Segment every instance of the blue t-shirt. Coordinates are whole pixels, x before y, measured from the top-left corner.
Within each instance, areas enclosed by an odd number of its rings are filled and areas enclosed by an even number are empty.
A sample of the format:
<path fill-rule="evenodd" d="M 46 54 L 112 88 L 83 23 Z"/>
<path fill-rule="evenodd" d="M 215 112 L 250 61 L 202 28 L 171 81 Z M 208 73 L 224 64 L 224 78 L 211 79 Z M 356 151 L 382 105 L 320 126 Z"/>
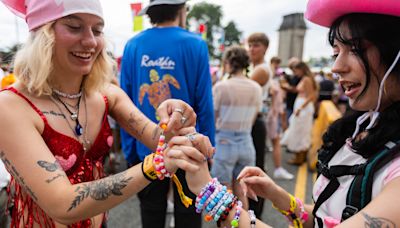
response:
<path fill-rule="evenodd" d="M 208 50 L 206 43 L 197 35 L 178 27 L 173 27 L 157 28 L 155 27 L 144 31 L 134 37 L 126 44 L 122 60 L 121 71 L 121 87 L 128 95 L 135 104 L 148 118 L 157 123 L 155 114 L 156 108 L 163 101 L 169 98 L 181 99 L 192 106 L 197 115 L 197 122 L 196 127 L 199 132 L 209 137 L 213 145 L 215 132 L 213 107 L 211 86 L 212 87 L 209 65 Z M 141 160 L 152 151 L 142 144 L 123 130 L 121 130 L 122 149 L 129 164 Z"/>

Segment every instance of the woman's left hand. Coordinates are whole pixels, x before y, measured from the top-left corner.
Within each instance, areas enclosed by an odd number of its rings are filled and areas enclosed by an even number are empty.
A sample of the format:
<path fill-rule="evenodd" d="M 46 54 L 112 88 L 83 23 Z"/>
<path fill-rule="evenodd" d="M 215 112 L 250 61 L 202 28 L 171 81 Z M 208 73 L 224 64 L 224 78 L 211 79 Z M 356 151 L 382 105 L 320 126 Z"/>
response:
<path fill-rule="evenodd" d="M 206 154 L 201 150 L 208 150 L 207 143 L 208 138 L 197 133 L 195 141 L 188 136 L 175 136 L 168 142 L 168 146 L 164 153 L 165 159 L 165 166 L 168 171 L 172 173 L 176 172 L 177 169 L 180 168 L 186 171 L 193 172 L 198 171 L 200 164 L 206 161 Z M 198 146 L 196 147 L 192 144 L 197 144 Z M 207 140 L 203 139 L 206 138 Z"/>
<path fill-rule="evenodd" d="M 167 125 L 166 132 L 172 131 L 176 131 L 182 128 L 189 127 L 194 127 L 196 124 L 196 120 L 197 116 L 192 107 L 183 101 L 176 99 L 168 99 L 161 103 L 157 110 L 157 114 L 160 118 L 160 124 L 166 123 Z"/>
<path fill-rule="evenodd" d="M 209 159 L 213 157 L 215 150 L 215 149 L 212 145 L 208 137 L 204 135 L 197 133 L 195 128 L 193 127 L 185 127 L 187 128 L 183 128 L 175 133 L 180 136 L 184 136 L 192 143 L 190 144 L 204 154 L 208 160 Z M 184 139 L 186 138 L 177 138 L 174 140 Z M 175 142 L 173 141 L 168 142 L 172 144 Z"/>

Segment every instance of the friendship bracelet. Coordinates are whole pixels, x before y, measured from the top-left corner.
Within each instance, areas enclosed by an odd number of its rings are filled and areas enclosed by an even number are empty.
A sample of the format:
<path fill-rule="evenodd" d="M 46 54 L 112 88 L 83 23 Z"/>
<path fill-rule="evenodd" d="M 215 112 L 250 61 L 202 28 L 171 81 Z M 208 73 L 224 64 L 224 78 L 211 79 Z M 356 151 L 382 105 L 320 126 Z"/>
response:
<path fill-rule="evenodd" d="M 167 126 L 166 124 L 161 124 L 161 128 L 162 128 L 160 135 L 159 141 L 157 147 L 153 161 L 154 166 L 155 168 L 155 172 L 158 179 L 162 180 L 166 177 L 168 177 L 172 178 L 172 179 L 175 184 L 177 188 L 178 194 L 180 197 L 181 201 L 187 209 L 190 205 L 192 205 L 193 200 L 184 194 L 182 185 L 176 175 L 168 172 L 165 167 L 164 158 L 164 151 L 166 147 L 164 131 L 166 130 Z"/>
<path fill-rule="evenodd" d="M 303 203 L 299 198 L 295 197 L 297 204 L 300 210 L 299 217 L 301 222 L 303 223 L 307 222 L 308 218 L 308 212 L 306 211 Z"/>
<path fill-rule="evenodd" d="M 209 212 L 209 214 L 211 217 L 212 218 L 208 221 L 211 221 L 211 219 L 215 219 L 213 220 L 218 221 L 219 217 L 218 219 L 216 219 L 218 210 L 222 207 L 224 202 L 227 201 L 228 198 L 231 194 L 229 190 L 228 190 L 224 192 L 223 191 L 223 195 L 222 197 L 218 202 L 214 208 Z"/>
<path fill-rule="evenodd" d="M 241 211 L 243 205 L 241 201 L 239 199 L 236 206 L 236 211 L 234 217 L 235 218 L 231 221 L 231 225 L 232 227 L 230 228 L 235 228 L 239 226 L 239 223 Z"/>
<path fill-rule="evenodd" d="M 214 221 L 218 222 L 218 221 L 223 213 L 231 202 L 233 201 L 234 197 L 234 196 L 229 189 L 227 194 L 228 196 L 227 198 L 220 207 L 217 211 L 214 217 Z"/>
<path fill-rule="evenodd" d="M 250 226 L 251 228 L 255 228 L 256 226 L 256 218 L 255 214 L 253 210 L 248 210 L 249 215 L 250 219 Z"/>
<path fill-rule="evenodd" d="M 295 213 L 295 209 L 297 208 L 297 204 L 296 200 L 294 196 L 290 194 L 288 194 L 290 199 L 290 206 L 289 210 L 282 210 L 278 208 L 273 204 L 272 203 L 272 207 L 288 218 L 292 223 L 295 228 L 301 228 L 303 227 L 302 223 Z"/>
<path fill-rule="evenodd" d="M 227 218 L 231 210 L 236 206 L 238 199 L 236 196 L 234 196 L 232 202 L 230 203 L 222 214 L 220 218 L 217 222 L 217 226 L 220 227 L 222 222 L 224 222 Z"/>
<path fill-rule="evenodd" d="M 216 182 L 212 181 L 213 182 L 208 182 L 210 183 L 206 186 L 205 193 L 201 193 L 200 195 L 196 197 L 196 201 L 195 205 L 196 211 L 197 213 L 201 213 L 201 212 L 204 208 L 206 205 L 207 200 L 208 200 L 215 191 L 217 189 Z M 197 199 L 201 198 L 200 199 L 200 200 Z"/>

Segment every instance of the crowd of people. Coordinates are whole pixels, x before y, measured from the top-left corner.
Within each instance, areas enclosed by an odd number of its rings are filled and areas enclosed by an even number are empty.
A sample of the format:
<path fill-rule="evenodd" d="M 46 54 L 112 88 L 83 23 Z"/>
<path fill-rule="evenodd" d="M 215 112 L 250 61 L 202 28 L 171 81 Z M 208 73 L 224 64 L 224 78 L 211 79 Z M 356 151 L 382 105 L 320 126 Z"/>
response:
<path fill-rule="evenodd" d="M 222 76 L 218 78 L 216 69 L 209 65 L 207 44 L 201 37 L 186 30 L 186 0 L 154 0 L 138 14 L 148 16 L 153 27 L 138 34 L 127 42 L 119 67 L 107 51 L 103 30 L 106 23 L 99 0 L 64 0 L 62 6 L 53 0 L 2 0 L 16 15 L 24 17 L 30 31 L 29 39 L 18 52 L 6 76 L 2 69 L 2 90 L 0 94 L 0 105 L 5 108 L 0 114 L 0 154 L 0 226 L 23 227 L 107 227 L 107 211 L 136 194 L 139 198 L 141 221 L 144 228 L 164 228 L 168 201 L 174 200 L 174 227 L 201 227 L 203 214 L 205 221 L 215 221 L 218 227 L 269 227 L 268 221 L 260 221 L 265 199 L 295 227 L 397 227 L 400 223 L 397 212 L 400 208 L 399 200 L 395 197 L 400 175 L 399 122 L 400 44 L 400 32 L 392 29 L 400 25 L 400 3 L 395 0 L 354 0 L 351 4 L 345 0 L 309 0 L 305 16 L 312 22 L 329 28 L 328 40 L 332 47 L 334 60 L 332 72 L 339 86 L 323 72 L 313 73 L 304 61 L 294 58 L 288 61 L 289 72 L 282 71 L 280 58 L 274 57 L 267 64 L 265 57 L 270 42 L 266 34 L 257 32 L 247 37 L 247 46 L 232 46 L 227 48 L 221 61 Z M 323 137 L 323 144 L 318 154 L 318 177 L 313 188 L 313 204 L 306 204 L 278 185 L 275 180 L 291 180 L 295 177 L 283 167 L 282 146 L 294 156 L 287 162 L 292 165 L 303 165 L 310 147 L 313 122 L 321 100 L 334 100 L 342 110 L 343 101 L 347 101 L 344 116 L 332 124 Z M 104 167 L 111 148 L 118 151 L 119 144 L 128 164 L 125 170 L 106 173 Z M 270 178 L 265 169 L 265 153 L 271 145 L 274 168 Z M 117 125 L 121 128 L 121 143 L 118 136 Z M 109 120 L 116 122 L 111 128 Z"/>

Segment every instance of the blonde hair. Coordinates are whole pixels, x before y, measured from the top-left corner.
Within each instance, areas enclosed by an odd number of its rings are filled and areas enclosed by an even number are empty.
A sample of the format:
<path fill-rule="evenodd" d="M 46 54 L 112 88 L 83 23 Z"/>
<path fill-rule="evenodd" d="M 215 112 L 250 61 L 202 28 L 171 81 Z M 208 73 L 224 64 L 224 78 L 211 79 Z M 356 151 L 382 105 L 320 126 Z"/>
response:
<path fill-rule="evenodd" d="M 18 52 L 14 61 L 14 74 L 23 85 L 27 88 L 28 92 L 32 93 L 38 96 L 43 95 L 49 95 L 52 93 L 51 78 L 51 73 L 53 70 L 53 52 L 55 40 L 53 25 L 54 25 L 55 21 L 53 21 L 44 25 L 35 31 L 31 32 L 27 42 Z M 106 85 L 110 82 L 113 75 L 112 67 L 115 62 L 106 52 L 105 47 L 97 57 L 93 65 L 91 72 L 83 78 L 82 88 L 85 92 L 90 93 L 96 91 L 100 91 L 104 89 Z"/>

